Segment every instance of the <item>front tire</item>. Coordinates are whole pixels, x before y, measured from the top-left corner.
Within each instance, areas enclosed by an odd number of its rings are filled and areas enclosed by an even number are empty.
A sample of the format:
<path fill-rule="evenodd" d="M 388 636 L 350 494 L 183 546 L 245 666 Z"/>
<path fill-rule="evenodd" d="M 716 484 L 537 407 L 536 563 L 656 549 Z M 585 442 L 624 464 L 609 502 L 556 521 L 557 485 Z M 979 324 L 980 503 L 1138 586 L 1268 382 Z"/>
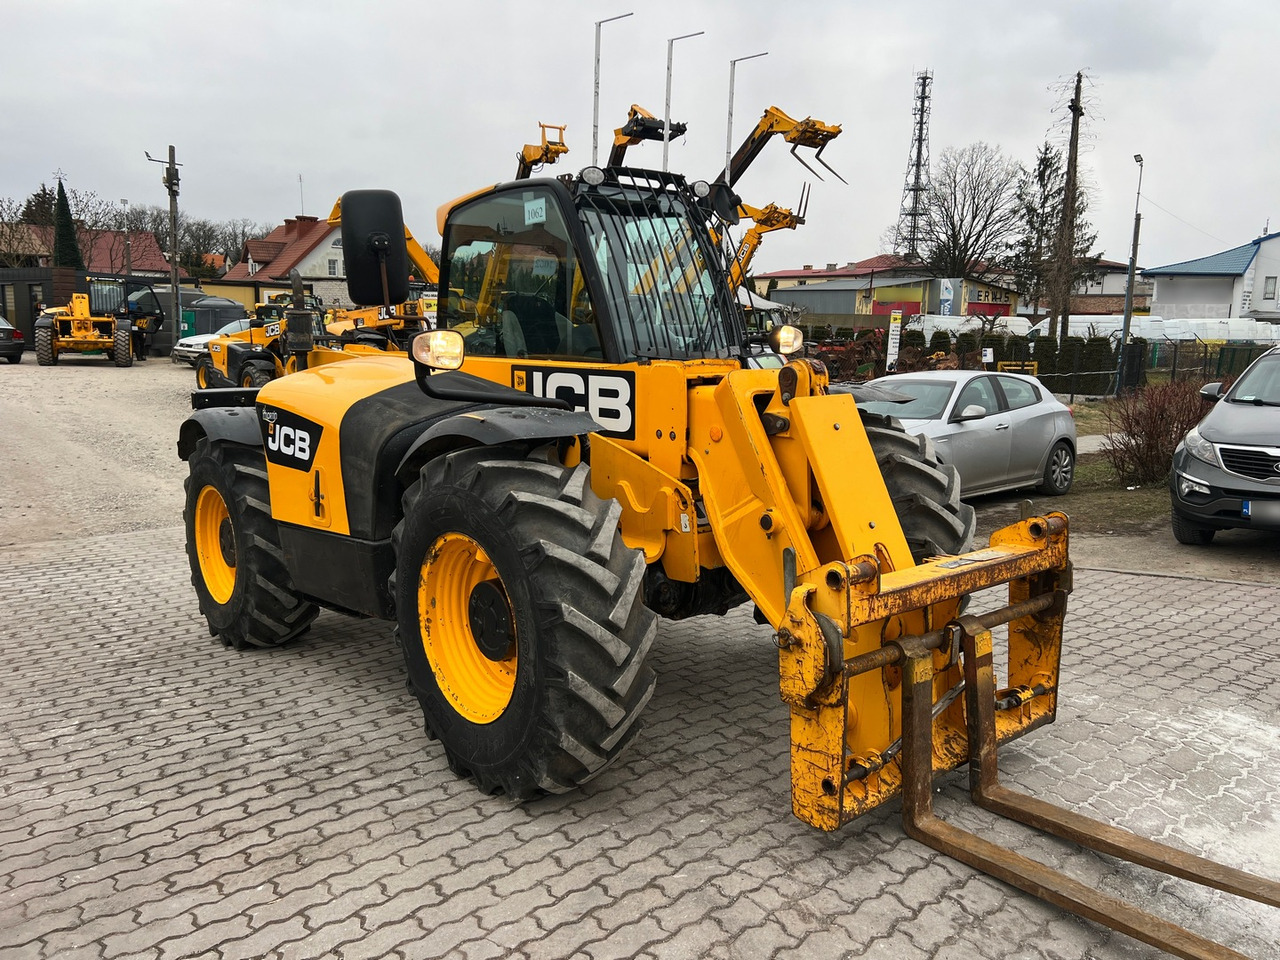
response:
<path fill-rule="evenodd" d="M 113 359 L 116 367 L 132 367 L 133 361 L 131 333 L 127 328 L 117 327 L 114 332 L 113 339 Z"/>
<path fill-rule="evenodd" d="M 392 585 L 410 688 L 420 702 L 428 734 L 441 740 L 451 769 L 474 780 L 485 793 L 503 793 L 518 799 L 571 790 L 601 773 L 625 748 L 639 730 L 638 717 L 654 690 L 654 675 L 644 663 L 656 633 L 656 617 L 642 603 L 644 553 L 624 546 L 619 533 L 620 507 L 593 494 L 586 465 L 565 469 L 544 450 L 529 455 L 519 446 L 465 449 L 426 464 L 404 497 L 404 518 L 392 534 L 398 563 Z"/>
<path fill-rule="evenodd" d="M 185 509 L 186 549 L 201 613 L 205 616 L 211 633 L 231 648 L 281 646 L 303 633 L 318 613 L 318 607 L 294 594 L 270 508 L 265 456 L 259 448 L 200 439 L 189 459 Z"/>
<path fill-rule="evenodd" d="M 860 411 L 864 427 L 913 558 L 918 565 L 933 557 L 965 553 L 972 550 L 976 521 L 975 509 L 960 500 L 960 480 L 955 466 L 939 462 L 931 440 L 907 434 L 898 421 L 892 417 Z"/>
<path fill-rule="evenodd" d="M 34 339 L 37 361 L 39 365 L 48 366 L 56 364 L 57 360 L 57 355 L 54 343 L 53 328 L 37 328 L 34 332 Z"/>
<path fill-rule="evenodd" d="M 241 375 L 241 387 L 246 388 L 260 388 L 264 386 L 272 380 L 273 376 L 265 370 L 256 366 L 250 366 L 243 371 Z"/>
<path fill-rule="evenodd" d="M 1214 528 L 1197 524 L 1180 516 L 1175 510 L 1171 514 L 1171 522 L 1172 532 L 1177 542 L 1184 545 L 1203 546 L 1210 544 L 1216 532 Z"/>

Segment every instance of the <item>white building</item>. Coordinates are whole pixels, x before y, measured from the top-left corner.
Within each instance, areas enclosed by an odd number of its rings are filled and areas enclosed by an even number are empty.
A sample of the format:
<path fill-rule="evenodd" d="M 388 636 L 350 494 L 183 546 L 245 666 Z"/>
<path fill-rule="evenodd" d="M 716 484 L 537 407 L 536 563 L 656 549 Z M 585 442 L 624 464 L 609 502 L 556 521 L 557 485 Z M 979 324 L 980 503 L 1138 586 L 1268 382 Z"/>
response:
<path fill-rule="evenodd" d="M 1202 258 L 1142 270 L 1142 278 L 1156 282 L 1150 312 L 1168 319 L 1187 318 L 1246 318 L 1280 320 L 1277 280 L 1280 276 L 1280 233 L 1270 233 L 1243 245 Z"/>

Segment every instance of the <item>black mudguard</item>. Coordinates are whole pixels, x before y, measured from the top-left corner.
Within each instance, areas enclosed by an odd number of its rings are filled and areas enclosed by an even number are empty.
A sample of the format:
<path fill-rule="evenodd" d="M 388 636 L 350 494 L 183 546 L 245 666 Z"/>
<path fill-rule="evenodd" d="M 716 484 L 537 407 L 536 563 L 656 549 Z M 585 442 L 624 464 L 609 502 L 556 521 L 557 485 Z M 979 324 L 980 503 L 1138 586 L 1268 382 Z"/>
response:
<path fill-rule="evenodd" d="M 177 446 L 180 459 L 187 460 L 200 439 L 206 437 L 212 441 L 225 441 L 249 446 L 262 447 L 262 438 L 258 424 L 256 410 L 250 398 L 248 405 L 203 406 L 197 410 L 181 425 Z M 203 390 L 197 394 L 203 403 L 211 401 L 210 394 L 256 394 L 256 390 L 234 390 Z"/>

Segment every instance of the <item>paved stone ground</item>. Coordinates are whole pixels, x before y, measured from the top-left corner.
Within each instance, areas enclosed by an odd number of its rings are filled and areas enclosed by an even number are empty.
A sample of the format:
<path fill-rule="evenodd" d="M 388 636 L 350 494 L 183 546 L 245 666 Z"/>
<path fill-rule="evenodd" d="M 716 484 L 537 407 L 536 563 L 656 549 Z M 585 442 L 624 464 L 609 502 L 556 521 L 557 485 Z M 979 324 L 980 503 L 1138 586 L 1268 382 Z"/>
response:
<path fill-rule="evenodd" d="M 664 625 L 654 655 L 660 681 L 644 731 L 621 761 L 582 792 L 525 806 L 483 796 L 448 772 L 438 747 L 426 740 L 386 624 L 322 614 L 303 641 L 284 650 L 233 653 L 208 637 L 187 578 L 179 528 L 5 547 L 0 619 L 5 667 L 0 678 L 0 956 L 7 958 L 366 958 L 609 957 L 1119 958 L 1154 957 L 1151 949 L 1040 903 L 904 838 L 895 804 L 831 836 L 806 827 L 789 814 L 786 713 L 776 691 L 776 662 L 767 632 L 744 615 Z M 1007 781 L 1144 833 L 1272 877 L 1280 877 L 1280 588 L 1081 571 L 1070 613 L 1060 722 L 1005 748 L 1001 760 Z M 1037 837 L 967 805 L 962 775 L 951 775 L 937 794 L 942 815 L 1263 960 L 1280 959 L 1280 912 Z"/>

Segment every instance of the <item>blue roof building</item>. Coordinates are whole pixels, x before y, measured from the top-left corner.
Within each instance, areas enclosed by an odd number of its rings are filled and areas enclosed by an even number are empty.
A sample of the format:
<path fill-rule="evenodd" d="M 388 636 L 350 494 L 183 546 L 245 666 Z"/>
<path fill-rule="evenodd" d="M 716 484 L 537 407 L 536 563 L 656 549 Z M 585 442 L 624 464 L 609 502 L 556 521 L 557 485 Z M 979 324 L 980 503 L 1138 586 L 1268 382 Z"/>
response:
<path fill-rule="evenodd" d="M 1141 270 L 1142 277 L 1155 282 L 1150 313 L 1168 318 L 1250 318 L 1274 320 L 1280 319 L 1280 302 L 1277 298 L 1277 279 L 1280 275 L 1280 232 L 1263 235 L 1248 243 L 1201 258 Z"/>

